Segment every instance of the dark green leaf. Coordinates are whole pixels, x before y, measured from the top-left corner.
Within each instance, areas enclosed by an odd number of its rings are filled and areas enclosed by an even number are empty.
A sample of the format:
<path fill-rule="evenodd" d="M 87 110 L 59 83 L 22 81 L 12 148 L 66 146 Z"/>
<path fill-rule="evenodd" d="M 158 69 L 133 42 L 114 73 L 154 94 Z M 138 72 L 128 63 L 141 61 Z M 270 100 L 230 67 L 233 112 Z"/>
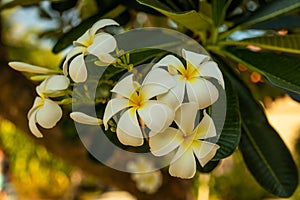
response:
<path fill-rule="evenodd" d="M 18 6 L 26 6 L 37 5 L 41 2 L 43 1 L 41 0 L 12 0 L 14 1 L 10 1 L 7 3 L 1 4 L 0 7 L 0 11 Z M 66 0 L 49 0 L 52 2 L 61 2 Z"/>
<path fill-rule="evenodd" d="M 236 61 L 247 66 L 252 70 L 257 71 L 268 78 L 269 81 L 275 85 L 282 88 L 299 93 L 300 93 L 300 56 L 293 55 L 289 54 L 277 54 L 273 52 L 263 51 L 258 52 L 254 52 L 244 48 L 236 47 L 229 47 L 225 49 L 224 53 L 231 58 Z"/>
<path fill-rule="evenodd" d="M 226 11 L 231 1 L 225 0 L 212 0 L 212 17 L 215 27 L 217 27 L 221 25 L 222 24 L 225 17 Z"/>
<path fill-rule="evenodd" d="M 211 19 L 203 14 L 199 13 L 194 10 L 185 12 L 175 12 L 170 8 L 164 4 L 156 0 L 137 0 L 138 2 L 142 4 L 150 7 L 160 12 L 173 20 L 183 26 L 191 30 L 195 31 L 204 30 L 208 29 L 212 23 Z"/>
<path fill-rule="evenodd" d="M 246 164 L 252 174 L 258 182 L 267 190 L 275 195 L 282 197 L 288 197 L 292 195 L 298 184 L 298 174 L 296 166 L 290 153 L 283 141 L 277 133 L 269 124 L 266 118 L 262 107 L 254 99 L 248 88 L 237 78 L 232 76 L 231 78 L 235 83 L 238 92 L 240 108 L 242 120 L 242 125 L 243 131 L 239 147 L 242 153 Z"/>
<path fill-rule="evenodd" d="M 104 14 L 102 12 L 95 15 L 83 21 L 77 26 L 72 29 L 68 32 L 66 33 L 60 38 L 59 39 L 55 45 L 52 50 L 55 53 L 57 53 L 71 45 L 73 41 L 80 37 L 80 36 L 96 22 L 101 18 L 115 18 L 127 9 L 124 6 L 120 5 L 119 5 L 112 10 L 107 12 L 108 13 Z"/>
<path fill-rule="evenodd" d="M 62 12 L 70 9 L 76 6 L 76 5 L 78 1 L 79 0 L 65 0 L 61 2 L 53 2 L 51 3 L 51 7 L 54 11 L 55 10 L 59 12 Z"/>
<path fill-rule="evenodd" d="M 223 71 L 225 81 L 226 101 L 226 117 L 224 125 L 219 139 L 217 143 L 220 147 L 217 152 L 213 160 L 217 160 L 222 159 L 231 155 L 234 151 L 238 145 L 239 143 L 241 132 L 241 122 L 239 110 L 238 98 L 235 89 L 232 84 L 229 80 L 227 76 Z M 218 62 L 219 66 L 223 66 L 221 67 L 224 68 L 224 63 Z"/>
<path fill-rule="evenodd" d="M 252 26 L 251 27 L 251 28 L 256 29 L 271 29 L 275 30 L 288 29 L 288 30 L 298 28 L 300 27 L 300 16 L 298 15 L 286 14 L 288 15 L 283 15 L 275 18 L 269 19 L 271 20 L 260 22 L 262 23 L 255 24 Z"/>
<path fill-rule="evenodd" d="M 219 160 L 217 161 L 211 161 L 207 163 L 204 167 L 202 167 L 197 159 L 196 158 L 196 163 L 197 171 L 204 173 L 209 173 L 217 167 L 220 161 Z"/>
<path fill-rule="evenodd" d="M 300 7 L 300 0 L 288 0 L 290 1 L 284 0 L 273 0 L 265 5 L 260 7 L 257 11 L 252 14 L 244 23 L 239 25 L 239 26 L 243 27 L 247 27 L 263 21 L 265 21 L 285 13 L 287 13 Z"/>
<path fill-rule="evenodd" d="M 283 35 L 285 36 L 277 35 L 271 35 L 269 36 L 265 36 L 247 39 L 239 41 L 226 41 L 219 44 L 230 45 L 243 46 L 252 45 L 260 47 L 263 49 L 285 52 L 290 53 L 295 53 L 300 54 L 300 35 Z"/>

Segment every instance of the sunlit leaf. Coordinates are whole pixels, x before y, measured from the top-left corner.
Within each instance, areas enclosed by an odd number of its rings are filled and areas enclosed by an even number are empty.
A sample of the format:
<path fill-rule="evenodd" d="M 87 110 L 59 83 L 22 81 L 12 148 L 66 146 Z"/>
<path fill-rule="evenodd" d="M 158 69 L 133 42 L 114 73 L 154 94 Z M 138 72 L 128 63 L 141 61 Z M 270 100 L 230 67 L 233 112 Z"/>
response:
<path fill-rule="evenodd" d="M 243 46 L 252 45 L 260 47 L 263 49 L 285 52 L 290 53 L 295 53 L 300 54 L 300 35 L 287 35 L 283 36 L 279 35 L 274 36 L 266 36 L 253 38 L 247 39 L 240 41 L 226 41 L 219 44 L 230 45 Z"/>
<path fill-rule="evenodd" d="M 240 63 L 248 67 L 252 70 L 256 71 L 267 77 L 268 80 L 273 84 L 279 87 L 284 88 L 288 90 L 300 93 L 300 81 L 299 77 L 300 71 L 300 57 L 292 54 L 277 54 L 273 52 L 264 51 L 254 52 L 250 50 L 244 48 L 236 47 L 227 47 L 224 52 L 227 56 Z"/>
<path fill-rule="evenodd" d="M 201 13 L 196 12 L 195 10 L 183 12 L 175 12 L 172 10 L 167 6 L 156 0 L 137 0 L 138 2 L 142 4 L 150 7 L 162 13 L 176 22 L 185 27 L 189 29 L 194 31 L 205 30 L 212 24 L 212 20 L 208 17 L 204 15 Z"/>

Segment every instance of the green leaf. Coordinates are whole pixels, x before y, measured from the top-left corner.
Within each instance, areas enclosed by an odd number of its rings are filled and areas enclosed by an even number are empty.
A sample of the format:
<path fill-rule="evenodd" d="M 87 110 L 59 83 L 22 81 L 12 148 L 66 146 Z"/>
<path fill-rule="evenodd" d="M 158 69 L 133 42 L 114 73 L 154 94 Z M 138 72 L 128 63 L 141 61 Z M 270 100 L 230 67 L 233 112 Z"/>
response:
<path fill-rule="evenodd" d="M 290 1 L 284 0 L 274 0 L 263 6 L 261 7 L 248 18 L 244 23 L 239 25 L 239 26 L 243 27 L 247 27 L 266 20 L 273 18 L 282 14 L 287 13 L 300 7 L 300 0 L 288 0 Z"/>
<path fill-rule="evenodd" d="M 52 50 L 55 53 L 57 53 L 71 45 L 73 41 L 80 37 L 80 36 L 96 22 L 101 18 L 115 18 L 127 9 L 123 5 L 119 5 L 112 10 L 103 15 L 103 13 L 99 13 L 96 15 L 92 16 L 87 19 L 86 19 L 77 26 L 73 28 L 62 36 L 57 42 L 54 46 Z"/>
<path fill-rule="evenodd" d="M 212 0 L 212 17 L 215 27 L 219 27 L 223 22 L 225 17 L 226 11 L 231 2 L 231 0 Z"/>
<path fill-rule="evenodd" d="M 142 4 L 150 7 L 162 13 L 176 22 L 185 27 L 193 31 L 197 31 L 204 30 L 208 29 L 211 25 L 212 24 L 212 20 L 208 17 L 201 13 L 196 12 L 195 10 L 184 12 L 176 12 L 172 11 L 169 7 L 160 2 L 156 0 L 137 0 L 138 2 Z"/>
<path fill-rule="evenodd" d="M 241 151 L 246 164 L 248 168 L 260 185 L 273 194 L 282 197 L 288 197 L 292 195 L 298 184 L 298 175 L 297 168 L 289 151 L 277 132 L 270 126 L 266 118 L 262 107 L 254 99 L 248 88 L 235 77 L 234 79 L 236 88 L 238 89 L 240 108 L 242 119 L 242 125 L 243 131 L 239 147 Z"/>
<path fill-rule="evenodd" d="M 300 54 L 300 35 L 286 35 L 284 36 L 276 35 L 274 36 L 265 36 L 247 39 L 240 41 L 226 41 L 219 44 L 222 45 L 230 45 L 243 46 L 252 45 L 260 47 L 263 49 L 285 52 L 290 53 L 295 53 Z"/>
<path fill-rule="evenodd" d="M 250 27 L 253 29 L 257 29 L 270 30 L 270 29 L 274 30 L 289 29 L 287 30 L 294 29 L 298 29 L 296 28 L 300 27 L 300 16 L 295 14 L 285 14 L 287 15 L 282 15 L 278 17 L 270 19 L 254 25 Z"/>
<path fill-rule="evenodd" d="M 265 76 L 271 83 L 279 87 L 298 93 L 300 93 L 300 80 L 299 76 L 300 72 L 300 57 L 292 54 L 277 54 L 273 52 L 264 51 L 254 52 L 244 48 L 238 47 L 227 47 L 224 52 L 227 56 L 240 63 L 245 65 L 251 69 L 260 73 Z"/>
<path fill-rule="evenodd" d="M 220 147 L 217 152 L 213 160 L 218 160 L 222 159 L 231 155 L 237 147 L 239 143 L 241 134 L 241 122 L 239 110 L 239 106 L 237 93 L 235 89 L 223 69 L 224 80 L 225 80 L 226 102 L 226 117 L 224 125 L 219 139 L 217 143 Z M 219 65 L 224 65 L 225 64 L 217 61 Z M 221 67 L 224 68 L 223 66 Z"/>
<path fill-rule="evenodd" d="M 9 3 L 1 4 L 0 7 L 0 11 L 18 6 L 26 6 L 37 5 L 41 2 L 43 1 L 41 0 L 15 0 L 11 1 L 7 2 Z M 62 2 L 66 0 L 50 0 L 48 1 L 55 2 Z"/>

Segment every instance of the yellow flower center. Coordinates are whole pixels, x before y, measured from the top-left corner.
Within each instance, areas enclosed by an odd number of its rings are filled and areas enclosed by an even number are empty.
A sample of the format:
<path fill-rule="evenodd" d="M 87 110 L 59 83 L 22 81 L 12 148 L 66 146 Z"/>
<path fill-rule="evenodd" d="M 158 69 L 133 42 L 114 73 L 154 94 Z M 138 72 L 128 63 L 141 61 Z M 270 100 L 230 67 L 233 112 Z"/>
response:
<path fill-rule="evenodd" d="M 133 108 L 137 109 L 141 108 L 144 104 L 144 100 L 145 101 L 143 96 L 142 93 L 134 92 L 130 97 L 129 101 L 130 100 L 129 106 L 131 106 Z"/>
<path fill-rule="evenodd" d="M 196 78 L 199 73 L 198 69 L 195 68 L 192 64 L 188 63 L 187 64 L 187 68 L 181 67 L 178 68 L 178 70 L 181 74 L 183 78 L 187 81 L 192 81 Z"/>

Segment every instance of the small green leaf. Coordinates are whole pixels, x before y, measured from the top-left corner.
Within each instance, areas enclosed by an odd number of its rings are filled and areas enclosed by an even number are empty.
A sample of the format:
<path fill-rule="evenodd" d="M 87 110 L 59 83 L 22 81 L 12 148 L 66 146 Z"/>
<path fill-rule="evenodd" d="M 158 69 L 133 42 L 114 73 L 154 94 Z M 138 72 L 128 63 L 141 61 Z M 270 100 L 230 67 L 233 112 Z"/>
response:
<path fill-rule="evenodd" d="M 257 71 L 263 75 L 267 77 L 270 82 L 279 87 L 298 93 L 300 93 L 300 80 L 299 76 L 300 72 L 300 57 L 292 54 L 277 54 L 273 52 L 264 51 L 254 52 L 244 48 L 238 47 L 227 47 L 224 52 L 227 56 L 238 62 L 247 66 L 252 70 Z"/>
<path fill-rule="evenodd" d="M 204 30 L 208 29 L 211 25 L 212 24 L 212 20 L 208 17 L 201 13 L 196 12 L 195 10 L 184 12 L 176 12 L 172 11 L 169 7 L 160 2 L 156 0 L 137 0 L 138 2 L 142 4 L 150 7 L 162 13 L 176 22 L 185 27 L 193 31 L 197 31 Z"/>
<path fill-rule="evenodd" d="M 1 4 L 0 7 L 0 11 L 18 6 L 26 6 L 37 5 L 41 2 L 43 1 L 41 0 L 12 0 L 14 1 L 10 1 L 7 3 Z M 50 0 L 48 1 L 55 2 L 62 2 L 66 0 Z"/>
<path fill-rule="evenodd" d="M 217 152 L 213 160 L 217 160 L 222 159 L 231 155 L 237 147 L 239 143 L 241 134 L 241 122 L 239 110 L 239 105 L 238 100 L 237 93 L 235 89 L 227 76 L 227 74 L 223 71 L 225 83 L 226 99 L 226 117 L 224 125 L 219 139 L 217 143 L 220 147 Z M 219 66 L 225 63 L 218 62 Z M 222 68 L 224 68 L 223 65 Z"/>
<path fill-rule="evenodd" d="M 243 46 L 252 45 L 260 47 L 263 49 L 285 52 L 290 53 L 295 53 L 300 54 L 300 35 L 288 35 L 282 36 L 278 35 L 272 36 L 265 36 L 247 39 L 240 41 L 226 41 L 219 44 L 222 45 L 230 45 Z"/>
<path fill-rule="evenodd" d="M 290 1 L 284 0 L 274 0 L 261 7 L 248 18 L 244 23 L 239 25 L 239 26 L 243 27 L 247 27 L 263 21 L 265 21 L 285 13 L 287 13 L 300 7 L 300 0 L 288 0 Z"/>

